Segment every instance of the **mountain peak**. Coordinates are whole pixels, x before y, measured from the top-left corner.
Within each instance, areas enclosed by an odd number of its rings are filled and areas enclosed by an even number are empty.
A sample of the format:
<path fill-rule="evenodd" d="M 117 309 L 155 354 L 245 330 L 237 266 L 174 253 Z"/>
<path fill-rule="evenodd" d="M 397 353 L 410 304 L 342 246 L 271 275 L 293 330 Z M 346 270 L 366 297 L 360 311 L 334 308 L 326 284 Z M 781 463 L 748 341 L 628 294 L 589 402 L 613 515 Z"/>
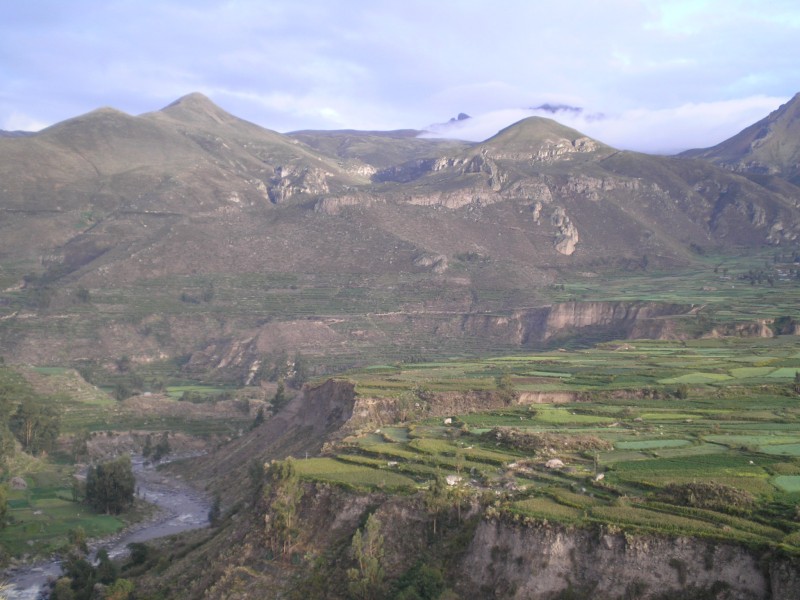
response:
<path fill-rule="evenodd" d="M 179 106 L 196 108 L 209 107 L 216 107 L 216 105 L 205 95 L 199 92 L 192 92 L 181 97 L 168 105 L 164 110 L 173 107 Z"/>
<path fill-rule="evenodd" d="M 719 144 L 710 148 L 690 150 L 681 154 L 681 156 L 706 159 L 735 171 L 750 173 L 767 173 L 787 179 L 795 184 L 800 183 L 800 93 L 796 93 L 792 98 L 766 117 Z"/>
<path fill-rule="evenodd" d="M 181 121 L 206 121 L 210 120 L 219 123 L 229 122 L 235 118 L 214 103 L 213 101 L 203 94 L 198 92 L 194 92 L 185 95 L 161 109 L 160 113 Z"/>
<path fill-rule="evenodd" d="M 507 148 L 511 149 L 536 147 L 548 142 L 555 142 L 561 140 L 567 140 L 574 143 L 576 140 L 589 139 L 586 135 L 576 130 L 561 124 L 553 119 L 533 116 L 523 119 L 503 129 L 494 136 L 485 141 L 484 145 L 501 145 Z M 598 147 L 605 146 L 599 142 L 593 142 Z"/>

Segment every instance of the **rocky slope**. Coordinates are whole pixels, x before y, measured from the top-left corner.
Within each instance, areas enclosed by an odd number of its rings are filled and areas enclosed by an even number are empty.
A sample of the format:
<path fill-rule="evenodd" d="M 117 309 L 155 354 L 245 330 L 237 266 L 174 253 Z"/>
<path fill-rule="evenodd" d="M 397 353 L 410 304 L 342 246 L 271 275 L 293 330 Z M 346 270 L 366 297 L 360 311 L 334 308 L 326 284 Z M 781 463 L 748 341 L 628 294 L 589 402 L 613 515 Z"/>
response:
<path fill-rule="evenodd" d="M 690 150 L 680 156 L 702 158 L 734 171 L 756 175 L 763 174 L 774 175 L 800 185 L 800 94 L 796 94 L 791 100 L 763 119 L 750 126 L 735 136 L 711 148 Z"/>
<path fill-rule="evenodd" d="M 533 518 L 524 518 L 496 510 L 495 495 L 472 503 L 459 517 L 454 513 L 440 512 L 437 534 L 422 494 L 392 495 L 377 491 L 369 493 L 320 483 L 301 483 L 293 518 L 297 524 L 290 558 L 275 558 L 265 524 L 279 519 L 285 499 L 272 490 L 254 503 L 248 497 L 241 463 L 256 456 L 260 460 L 276 459 L 311 447 L 327 434 L 341 435 L 350 424 L 364 426 L 364 414 L 377 406 L 355 396 L 351 384 L 330 381 L 299 396 L 284 412 L 228 447 L 189 474 L 202 480 L 211 477 L 231 508 L 231 517 L 201 540 L 185 542 L 159 569 L 150 569 L 139 579 L 140 591 L 158 590 L 168 598 L 349 598 L 347 570 L 355 564 L 348 548 L 358 528 L 362 528 L 368 515 L 377 517 L 384 543 L 381 561 L 387 581 L 393 582 L 414 568 L 420 558 L 441 571 L 451 597 L 545 600 L 560 598 L 585 598 L 657 600 L 715 598 L 730 600 L 789 600 L 800 596 L 800 564 L 775 552 L 715 540 L 623 531 L 607 525 L 572 527 Z M 490 395 L 462 399 L 484 407 L 493 405 Z"/>
<path fill-rule="evenodd" d="M 314 352 L 354 355 L 398 339 L 397 352 L 414 352 L 401 331 L 460 335 L 489 313 L 508 315 L 510 322 L 527 319 L 519 311 L 547 304 L 541 290 L 562 272 L 629 267 L 646 263 L 665 268 L 694 261 L 692 249 L 794 244 L 800 233 L 797 187 L 784 180 L 756 181 L 700 160 L 673 159 L 619 151 L 548 119 L 528 118 L 478 145 L 421 139 L 408 132 L 299 132 L 288 137 L 239 119 L 193 93 L 156 112 L 134 117 L 107 107 L 64 122 L 31 136 L 0 139 L 0 351 L 9 360 L 60 363 L 134 355 L 144 362 L 199 352 L 209 355 L 208 364 L 230 352 L 225 347 L 255 346 L 262 352 L 281 344 L 294 351 L 287 332 L 305 320 Z M 547 334 L 524 333 L 526 325 L 513 326 L 522 331 L 522 344 Z"/>

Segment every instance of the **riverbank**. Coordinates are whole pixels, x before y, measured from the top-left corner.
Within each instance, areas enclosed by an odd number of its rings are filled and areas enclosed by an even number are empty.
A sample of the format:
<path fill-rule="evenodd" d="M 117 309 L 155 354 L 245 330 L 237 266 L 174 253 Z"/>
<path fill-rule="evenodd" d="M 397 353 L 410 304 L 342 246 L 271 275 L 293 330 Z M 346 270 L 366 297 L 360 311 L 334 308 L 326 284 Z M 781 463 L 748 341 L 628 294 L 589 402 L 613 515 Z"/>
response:
<path fill-rule="evenodd" d="M 112 558 L 120 558 L 126 554 L 128 544 L 143 542 L 193 529 L 207 526 L 210 501 L 204 494 L 190 486 L 178 476 L 165 475 L 152 465 L 145 465 L 141 458 L 133 459 L 133 467 L 139 497 L 156 508 L 152 516 L 143 521 L 134 524 L 111 536 L 89 541 L 92 555 L 103 546 Z M 6 595 L 9 600 L 36 600 L 50 580 L 57 578 L 61 572 L 60 558 L 55 557 L 7 570 L 3 575 L 11 587 Z"/>

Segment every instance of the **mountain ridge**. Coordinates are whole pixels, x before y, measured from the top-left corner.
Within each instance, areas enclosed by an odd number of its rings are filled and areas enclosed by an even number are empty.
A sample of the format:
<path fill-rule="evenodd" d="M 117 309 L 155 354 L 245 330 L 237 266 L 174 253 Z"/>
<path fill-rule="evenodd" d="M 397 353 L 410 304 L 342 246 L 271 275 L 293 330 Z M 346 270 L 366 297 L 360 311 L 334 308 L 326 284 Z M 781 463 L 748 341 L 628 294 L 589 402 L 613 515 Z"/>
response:
<path fill-rule="evenodd" d="M 800 183 L 800 92 L 791 99 L 763 119 L 746 128 L 741 132 L 713 147 L 689 150 L 679 156 L 705 159 L 728 169 L 747 174 L 766 174 L 779 176 L 795 184 Z"/>
<path fill-rule="evenodd" d="M 699 159 L 660 157 L 618 150 L 541 116 L 521 121 L 479 144 L 414 137 L 407 132 L 297 132 L 287 136 L 234 117 L 200 94 L 190 94 L 155 112 L 134 116 L 105 108 L 59 123 L 31 137 L 0 138 L 0 290 L 0 351 L 11 359 L 37 362 L 138 354 L 142 360 L 200 353 L 208 365 L 255 355 L 234 348 L 255 348 L 266 353 L 285 343 L 323 354 L 339 347 L 357 353 L 381 344 L 409 345 L 414 335 L 396 332 L 396 318 L 432 337 L 441 314 L 462 324 L 439 323 L 439 331 L 463 331 L 474 314 L 511 312 L 545 302 L 542 290 L 564 273 L 647 264 L 665 269 L 695 261 L 695 249 L 796 244 L 800 233 L 796 186 L 784 180 L 748 178 Z M 47 331 L 28 325 L 52 321 L 80 330 L 66 343 L 45 340 Z M 79 287 L 91 291 L 98 312 L 90 329 L 80 308 L 70 301 Z M 183 302 L 199 295 L 196 288 L 213 284 L 217 296 L 206 305 Z M 286 342 L 284 323 L 307 333 L 309 341 Z M 118 312 L 131 311 L 134 327 L 116 324 Z M 46 307 L 37 303 L 46 288 L 52 299 Z M 362 321 L 367 313 L 386 316 Z M 196 326 L 185 320 L 195 313 Z"/>

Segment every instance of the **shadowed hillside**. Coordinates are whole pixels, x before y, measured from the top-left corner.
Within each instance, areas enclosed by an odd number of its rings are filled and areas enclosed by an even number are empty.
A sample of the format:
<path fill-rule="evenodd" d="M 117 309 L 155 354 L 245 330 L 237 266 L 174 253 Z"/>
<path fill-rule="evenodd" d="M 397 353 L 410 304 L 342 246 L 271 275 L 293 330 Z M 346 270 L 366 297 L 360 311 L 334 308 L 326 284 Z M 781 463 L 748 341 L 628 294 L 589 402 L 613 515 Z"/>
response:
<path fill-rule="evenodd" d="M 800 184 L 800 94 L 796 94 L 791 100 L 763 119 L 745 129 L 733 137 L 711 148 L 685 151 L 681 156 L 702 158 L 729 169 L 742 173 L 775 175 L 796 184 Z"/>
<path fill-rule="evenodd" d="M 299 132 L 286 136 L 237 118 L 199 94 L 190 94 L 161 110 L 136 117 L 105 107 L 25 137 L 0 139 L 0 350 L 9 360 L 39 363 L 109 362 L 126 354 L 139 364 L 189 355 L 191 368 L 245 378 L 265 353 L 300 350 L 320 358 L 334 354 L 340 365 L 354 364 L 373 351 L 390 359 L 515 347 L 518 335 L 481 337 L 471 328 L 477 315 L 512 318 L 516 311 L 549 305 L 554 300 L 548 286 L 571 274 L 601 271 L 667 269 L 694 264 L 698 251 L 795 244 L 799 230 L 795 186 L 782 180 L 747 178 L 704 161 L 667 158 L 619 151 L 549 119 L 527 118 L 479 144 L 416 138 L 414 132 Z M 771 127 L 775 135 L 788 126 L 780 119 Z"/>

